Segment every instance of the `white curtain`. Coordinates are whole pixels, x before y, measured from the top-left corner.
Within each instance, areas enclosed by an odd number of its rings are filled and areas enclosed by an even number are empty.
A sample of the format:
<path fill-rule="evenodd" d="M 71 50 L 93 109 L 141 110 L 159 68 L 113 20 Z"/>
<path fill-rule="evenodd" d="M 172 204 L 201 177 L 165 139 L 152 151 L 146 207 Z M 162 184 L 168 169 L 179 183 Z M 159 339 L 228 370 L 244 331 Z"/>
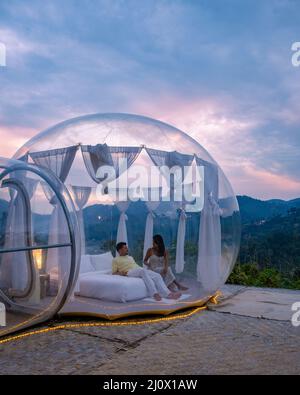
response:
<path fill-rule="evenodd" d="M 168 165 L 169 152 L 165 151 L 158 150 L 152 149 L 146 147 L 145 149 L 149 156 L 152 161 L 157 167 L 166 166 Z"/>
<path fill-rule="evenodd" d="M 138 156 L 142 149 L 142 147 L 110 147 L 106 144 L 99 144 L 94 146 L 89 145 L 85 145 L 81 146 L 82 153 L 85 165 L 88 172 L 91 178 L 97 183 L 101 183 L 103 179 L 97 177 L 97 172 L 100 167 L 105 165 L 107 166 L 111 166 L 115 169 L 116 177 L 117 178 L 122 174 L 121 170 L 119 167 L 119 159 L 127 159 L 127 169 L 132 165 Z"/>
<path fill-rule="evenodd" d="M 81 237 L 81 251 L 82 255 L 84 255 L 86 250 L 86 241 L 84 224 L 83 211 L 84 206 L 86 205 L 89 199 L 92 189 L 91 187 L 90 187 L 71 186 L 75 202 L 78 208 L 77 214 L 78 216 L 79 225 Z"/>
<path fill-rule="evenodd" d="M 113 166 L 112 158 L 107 144 L 99 144 L 95 146 L 87 145 L 82 145 L 81 148 L 83 159 L 87 170 L 90 176 L 96 183 L 100 183 L 104 180 L 98 179 L 96 175 L 99 167 L 106 165 Z"/>
<path fill-rule="evenodd" d="M 145 203 L 147 207 L 148 211 L 145 228 L 144 243 L 143 254 L 143 258 L 145 257 L 148 249 L 152 247 L 153 243 L 153 238 L 154 218 L 154 212 L 160 203 L 159 201 L 146 201 Z"/>
<path fill-rule="evenodd" d="M 178 186 L 180 186 L 184 179 L 184 167 L 189 166 L 192 164 L 194 157 L 193 155 L 182 154 L 175 151 L 170 152 L 146 148 L 146 152 L 147 152 L 150 158 L 155 165 L 160 168 L 162 167 L 166 167 L 170 169 L 176 167 L 180 168 L 180 172 L 175 172 L 172 179 L 168 179 L 162 169 L 160 169 L 161 173 L 165 178 L 168 183 L 168 187 L 173 191 Z"/>
<path fill-rule="evenodd" d="M 204 166 L 204 206 L 201 213 L 199 235 L 198 247 L 197 278 L 205 289 L 212 291 L 216 290 L 219 284 L 221 276 L 221 233 L 220 210 L 218 203 L 218 169 L 216 165 L 196 159 L 198 164 Z"/>
<path fill-rule="evenodd" d="M 102 183 L 104 179 L 98 178 L 97 173 L 99 168 L 104 165 L 114 167 L 116 180 L 121 175 L 123 170 L 128 170 L 140 153 L 143 147 L 111 147 L 106 144 L 99 144 L 94 146 L 86 145 L 81 146 L 82 153 L 86 168 L 91 178 L 98 184 Z M 116 201 L 115 203 L 120 212 L 120 215 L 117 232 L 117 242 L 126 242 L 128 245 L 128 240 L 126 223 L 127 219 L 126 211 L 129 206 L 130 202 L 126 200 L 127 201 Z M 119 166 L 122 159 L 126 161 L 126 168 L 121 170 Z"/>
<path fill-rule="evenodd" d="M 176 254 L 175 267 L 176 273 L 182 273 L 184 269 L 185 261 L 185 257 L 184 250 L 185 244 L 186 224 L 186 220 L 187 216 L 184 209 L 182 207 L 181 212 L 179 217 L 179 221 L 177 235 Z"/>
<path fill-rule="evenodd" d="M 27 229 L 25 229 L 25 220 L 24 222 L 26 206 L 24 207 L 22 199 L 18 193 L 16 197 L 14 208 L 13 227 L 14 230 L 11 238 L 15 239 L 12 246 L 26 245 L 25 240 Z M 28 275 L 28 264 L 27 266 L 28 253 L 18 252 L 14 258 L 12 268 L 13 268 L 12 285 L 13 289 L 25 289 L 27 283 Z M 38 182 L 39 181 L 27 178 L 23 180 L 25 188 L 28 194 L 29 199 L 32 198 L 36 189 Z M 32 237 L 32 229 L 28 229 L 29 232 L 31 232 L 31 239 Z"/>
<path fill-rule="evenodd" d="M 53 210 L 50 218 L 48 240 L 48 245 L 60 244 L 71 241 L 69 239 L 69 231 L 67 223 L 63 209 L 60 203 L 56 199 L 52 198 L 49 200 L 53 207 Z M 46 257 L 46 271 L 51 274 L 53 278 L 57 277 L 58 281 L 64 277 L 69 275 L 69 264 L 70 260 L 69 258 L 70 250 L 63 248 L 53 248 L 47 250 Z M 46 189 L 44 186 L 44 190 Z"/>
<path fill-rule="evenodd" d="M 24 202 L 19 193 L 12 189 L 9 190 L 11 201 L 8 211 L 6 226 L 4 248 L 9 248 L 27 246 L 27 241 L 26 237 L 27 231 L 25 227 L 25 211 Z M 24 290 L 26 287 L 28 279 L 28 253 L 24 252 L 17 252 L 15 253 L 11 253 L 3 254 L 1 262 L 1 276 L 5 281 L 5 286 L 18 290 Z M 28 194 L 29 199 L 31 199 L 37 187 L 38 181 L 26 177 L 26 172 L 19 172 L 10 176 L 22 182 Z M 32 228 L 28 231 L 32 232 Z"/>
<path fill-rule="evenodd" d="M 44 167 L 50 170 L 64 183 L 69 173 L 75 158 L 78 146 L 72 146 L 70 147 L 40 152 L 30 153 L 30 156 L 36 165 Z M 60 203 L 58 203 L 49 187 L 43 183 L 43 187 L 46 196 L 54 208 L 51 215 L 49 230 L 48 244 L 59 244 L 69 241 L 69 232 L 63 209 Z M 66 255 L 66 249 L 64 248 L 47 249 L 47 256 L 46 267 L 48 271 L 52 272 L 53 276 L 67 276 L 69 272 L 66 266 L 70 261 Z"/>
<path fill-rule="evenodd" d="M 146 147 L 146 151 L 151 159 L 155 165 L 159 167 L 164 166 L 166 166 L 170 168 L 175 166 L 179 166 L 182 168 L 185 166 L 190 166 L 194 158 L 194 156 L 192 155 L 182 154 L 176 151 L 170 151 L 172 152 L 158 150 L 147 148 Z"/>
<path fill-rule="evenodd" d="M 136 159 L 140 153 L 142 149 L 142 147 L 109 147 L 109 148 L 113 163 L 116 173 L 116 178 L 118 178 L 121 174 L 121 170 L 119 167 L 119 160 L 122 159 L 126 159 L 127 161 L 127 169 L 129 169 Z"/>
<path fill-rule="evenodd" d="M 175 172 L 174 179 L 170 179 L 169 188 L 174 189 L 181 184 L 184 180 L 184 167 L 188 167 L 191 166 L 194 159 L 194 155 L 181 154 L 176 151 L 168 152 L 145 148 L 148 154 L 155 165 L 159 167 L 164 166 L 171 168 L 177 166 L 181 169 L 181 173 L 178 179 Z M 177 236 L 176 256 L 175 263 L 175 269 L 177 273 L 181 273 L 184 268 L 184 247 L 185 243 L 186 221 L 186 215 L 184 210 L 182 209 L 180 215 Z M 183 195 L 182 198 L 181 203 L 183 203 L 184 197 Z"/>
<path fill-rule="evenodd" d="M 130 204 L 130 201 L 118 201 L 120 202 L 115 202 L 115 203 L 121 214 L 120 215 L 117 232 L 117 238 L 116 243 L 123 242 L 125 242 L 128 246 L 128 240 L 126 222 L 128 218 L 126 214 L 126 212 Z"/>
<path fill-rule="evenodd" d="M 32 159 L 37 166 L 45 167 L 50 170 L 64 183 L 68 175 L 74 160 L 78 147 L 79 146 L 73 146 L 65 148 L 32 153 L 29 154 Z"/>

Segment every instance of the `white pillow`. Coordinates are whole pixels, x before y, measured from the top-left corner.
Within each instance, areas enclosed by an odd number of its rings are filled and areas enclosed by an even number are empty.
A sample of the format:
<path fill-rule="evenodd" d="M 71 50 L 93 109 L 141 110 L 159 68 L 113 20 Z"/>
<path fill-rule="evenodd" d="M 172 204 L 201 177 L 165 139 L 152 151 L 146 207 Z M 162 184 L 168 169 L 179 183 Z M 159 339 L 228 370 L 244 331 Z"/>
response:
<path fill-rule="evenodd" d="M 110 251 L 105 253 L 97 255 L 91 255 L 91 262 L 93 266 L 95 271 L 110 271 L 111 273 L 112 267 L 112 263 L 113 257 L 111 252 Z"/>
<path fill-rule="evenodd" d="M 91 261 L 91 256 L 89 255 L 83 255 L 81 256 L 80 269 L 80 273 L 84 273 L 91 272 L 95 271 L 95 269 L 92 264 Z"/>

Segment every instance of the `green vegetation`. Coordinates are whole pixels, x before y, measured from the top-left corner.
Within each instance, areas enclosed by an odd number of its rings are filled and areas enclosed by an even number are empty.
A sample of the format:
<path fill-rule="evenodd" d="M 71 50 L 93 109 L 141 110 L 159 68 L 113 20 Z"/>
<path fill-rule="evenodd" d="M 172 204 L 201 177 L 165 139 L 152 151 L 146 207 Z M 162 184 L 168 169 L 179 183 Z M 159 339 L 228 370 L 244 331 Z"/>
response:
<path fill-rule="evenodd" d="M 294 207 L 288 209 L 286 213 L 280 214 L 265 220 L 258 220 L 243 224 L 241 246 L 238 263 L 235 267 L 227 283 L 252 286 L 273 287 L 295 289 L 300 289 L 300 208 Z"/>
<path fill-rule="evenodd" d="M 260 269 L 258 265 L 254 263 L 248 264 L 243 264 L 237 263 L 227 282 L 229 284 L 234 284 L 250 286 L 262 287 L 279 288 L 296 289 L 300 289 L 300 269 L 292 273 L 280 273 L 277 269 L 273 268 L 268 268 Z"/>

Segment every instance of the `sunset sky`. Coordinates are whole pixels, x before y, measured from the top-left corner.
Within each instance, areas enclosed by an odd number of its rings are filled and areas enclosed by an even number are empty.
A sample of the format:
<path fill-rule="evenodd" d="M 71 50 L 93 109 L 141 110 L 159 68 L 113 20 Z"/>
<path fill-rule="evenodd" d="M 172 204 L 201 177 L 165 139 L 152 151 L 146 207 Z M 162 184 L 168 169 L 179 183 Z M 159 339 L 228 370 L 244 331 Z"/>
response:
<path fill-rule="evenodd" d="M 300 0 L 294 0 L 95 0 L 0 0 L 0 40 L 7 48 L 7 67 L 0 67 L 0 155 L 10 157 L 27 140 L 40 131 L 68 118 L 95 112 L 124 112 L 146 115 L 171 124 L 188 133 L 207 149 L 224 170 L 237 194 L 244 194 L 263 199 L 275 198 L 292 199 L 300 196 L 300 68 L 292 65 L 292 44 L 300 39 Z"/>

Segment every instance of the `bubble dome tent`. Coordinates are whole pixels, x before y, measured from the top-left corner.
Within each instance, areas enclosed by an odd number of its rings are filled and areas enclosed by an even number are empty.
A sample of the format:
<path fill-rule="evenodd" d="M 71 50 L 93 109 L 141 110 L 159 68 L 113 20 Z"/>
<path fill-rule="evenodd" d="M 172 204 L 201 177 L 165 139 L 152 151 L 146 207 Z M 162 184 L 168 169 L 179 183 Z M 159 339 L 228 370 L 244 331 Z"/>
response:
<path fill-rule="evenodd" d="M 2 246 L 0 253 L 0 302 L 17 304 L 21 311 L 20 316 L 28 314 L 27 310 L 39 307 L 39 322 L 54 313 L 66 315 L 82 314 L 111 319 L 140 314 L 168 314 L 177 310 L 205 304 L 226 280 L 232 269 L 238 254 L 240 238 L 240 218 L 238 204 L 229 182 L 221 169 L 204 148 L 188 135 L 171 126 L 156 120 L 136 115 L 122 114 L 93 114 L 65 121 L 39 134 L 27 142 L 3 168 L 6 173 L 3 179 L 17 178 L 27 191 L 27 202 L 30 208 L 31 221 L 28 232 L 13 211 L 21 210 L 20 190 L 12 192 L 13 187 L 1 188 L 3 205 Z M 158 302 L 150 299 L 142 279 L 123 277 L 111 274 L 111 263 L 117 241 L 128 242 L 130 253 L 141 266 L 146 251 L 152 244 L 152 236 L 156 233 L 161 234 L 169 251 L 169 263 L 177 279 L 189 288 L 178 301 L 164 300 Z M 32 263 L 28 265 L 28 251 L 13 252 L 9 240 L 18 236 L 23 230 L 31 235 L 31 259 Z M 8 266 L 8 256 L 23 255 L 22 271 L 11 270 L 8 274 L 3 268 Z M 111 166 L 115 172 L 110 182 L 96 171 L 103 166 Z M 30 277 L 30 267 L 34 267 L 38 254 L 34 251 L 41 251 L 42 270 Z M 179 185 L 185 185 L 193 198 L 188 201 L 185 196 L 180 200 L 176 194 Z M 138 188 L 134 171 L 129 175 L 132 169 L 142 169 L 143 173 Z M 30 287 L 30 295 L 20 299 L 15 295 L 21 292 Z M 18 178 L 14 176 L 15 167 L 23 166 Z M 119 166 L 122 160 L 126 161 L 127 167 L 126 171 Z M 171 169 L 171 176 L 167 179 L 165 169 Z M 153 179 L 160 181 L 155 186 L 151 183 Z M 48 308 L 51 299 L 55 307 Z M 12 260 L 22 261 L 21 257 Z"/>

